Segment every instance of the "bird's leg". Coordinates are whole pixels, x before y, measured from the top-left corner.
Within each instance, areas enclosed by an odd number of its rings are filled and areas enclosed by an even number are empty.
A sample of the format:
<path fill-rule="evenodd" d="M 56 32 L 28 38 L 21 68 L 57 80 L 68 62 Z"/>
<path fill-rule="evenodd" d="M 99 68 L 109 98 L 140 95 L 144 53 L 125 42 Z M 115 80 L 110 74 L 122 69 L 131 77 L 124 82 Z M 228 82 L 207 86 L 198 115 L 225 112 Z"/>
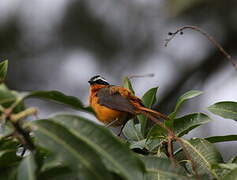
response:
<path fill-rule="evenodd" d="M 117 120 L 118 122 L 118 118 L 117 118 L 111 122 L 105 125 L 107 126 L 104 127 L 109 127 L 115 123 Z"/>
<path fill-rule="evenodd" d="M 123 123 L 119 132 L 117 136 L 119 136 L 119 138 L 122 133 L 122 131 L 126 123 L 127 122 Z M 117 121 L 119 120 L 117 117 L 116 119 L 105 126 L 105 127 L 109 127 Z"/>
<path fill-rule="evenodd" d="M 122 133 L 123 129 L 125 126 L 126 122 L 124 123 L 123 123 L 119 132 L 117 136 L 120 137 Z"/>

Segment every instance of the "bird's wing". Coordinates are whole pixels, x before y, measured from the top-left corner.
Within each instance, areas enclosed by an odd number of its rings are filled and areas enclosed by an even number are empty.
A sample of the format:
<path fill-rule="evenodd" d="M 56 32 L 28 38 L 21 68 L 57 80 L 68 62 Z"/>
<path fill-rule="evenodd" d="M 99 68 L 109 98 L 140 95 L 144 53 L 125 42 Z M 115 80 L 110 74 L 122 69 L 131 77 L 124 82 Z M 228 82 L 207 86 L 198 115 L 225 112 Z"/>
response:
<path fill-rule="evenodd" d="M 129 94 L 130 92 L 128 90 L 121 87 L 115 86 L 109 86 L 111 87 L 102 88 L 97 92 L 98 102 L 99 104 L 115 110 L 127 112 L 133 114 L 137 113 L 136 112 L 136 108 L 131 102 L 129 99 Z"/>

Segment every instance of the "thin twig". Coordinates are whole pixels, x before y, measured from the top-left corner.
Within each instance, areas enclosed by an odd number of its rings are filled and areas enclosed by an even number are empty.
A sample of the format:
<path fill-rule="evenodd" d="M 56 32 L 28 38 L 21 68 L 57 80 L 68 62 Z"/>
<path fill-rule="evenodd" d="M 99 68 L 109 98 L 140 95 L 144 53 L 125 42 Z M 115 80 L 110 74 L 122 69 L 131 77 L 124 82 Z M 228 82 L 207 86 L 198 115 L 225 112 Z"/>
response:
<path fill-rule="evenodd" d="M 35 146 L 30 136 L 28 131 L 24 130 L 21 126 L 19 122 L 12 122 L 13 125 L 16 131 L 19 135 L 17 137 L 21 143 L 23 145 L 28 149 L 32 151 L 35 150 Z"/>
<path fill-rule="evenodd" d="M 177 163 L 175 159 L 174 160 L 173 151 L 173 138 L 175 137 L 168 135 L 168 144 L 167 151 L 168 149 L 169 158 L 170 158 L 172 163 L 173 163 L 174 166 L 176 166 L 176 162 Z"/>
<path fill-rule="evenodd" d="M 109 127 L 119 120 L 120 119 L 116 119 L 111 122 L 105 125 L 106 128 Z"/>
<path fill-rule="evenodd" d="M 16 114 L 14 114 L 10 115 L 10 117 L 11 121 L 16 122 L 21 119 L 28 117 L 30 115 L 36 115 L 37 113 L 37 109 L 32 107 L 33 108 L 29 108 Z"/>
<path fill-rule="evenodd" d="M 150 74 L 138 75 L 132 75 L 128 76 L 129 79 L 138 78 L 143 78 L 150 77 L 154 77 L 155 76 L 154 73 L 148 73 Z"/>
<path fill-rule="evenodd" d="M 228 59 L 236 70 L 237 70 L 237 61 L 222 47 L 215 39 L 215 38 L 210 35 L 202 29 L 196 26 L 186 25 L 188 26 L 184 26 L 178 29 L 174 32 L 169 32 L 168 36 L 169 35 L 170 37 L 165 40 L 165 46 L 168 46 L 169 42 L 179 33 L 182 35 L 184 30 L 186 29 L 190 29 L 201 33 L 203 35 L 218 49 L 219 49 L 220 52 Z"/>
<path fill-rule="evenodd" d="M 36 114 L 37 112 L 38 111 L 34 108 L 30 108 L 23 111 L 17 114 L 12 114 L 13 109 L 16 107 L 19 102 L 20 101 L 16 101 L 11 107 L 7 109 L 5 109 L 4 114 L 5 118 L 10 121 L 12 125 L 13 125 L 15 130 L 14 134 L 16 134 L 16 136 L 21 143 L 23 145 L 28 149 L 32 151 L 35 150 L 35 146 L 30 136 L 28 131 L 26 131 L 23 127 L 22 129 L 21 123 L 19 120 L 33 114 Z"/>

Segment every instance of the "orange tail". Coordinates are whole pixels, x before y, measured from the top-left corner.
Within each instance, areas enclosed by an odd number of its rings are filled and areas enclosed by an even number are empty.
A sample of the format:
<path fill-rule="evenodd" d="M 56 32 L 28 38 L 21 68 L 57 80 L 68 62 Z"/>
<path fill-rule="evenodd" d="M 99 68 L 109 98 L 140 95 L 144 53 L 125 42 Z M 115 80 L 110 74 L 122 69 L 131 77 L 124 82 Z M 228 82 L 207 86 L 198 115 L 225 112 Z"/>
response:
<path fill-rule="evenodd" d="M 155 111 L 151 109 L 145 107 L 141 107 L 140 105 L 139 110 L 144 111 L 147 113 L 148 113 L 156 117 L 163 118 L 161 119 L 168 120 L 169 119 L 168 116 L 165 115 L 157 111 Z"/>

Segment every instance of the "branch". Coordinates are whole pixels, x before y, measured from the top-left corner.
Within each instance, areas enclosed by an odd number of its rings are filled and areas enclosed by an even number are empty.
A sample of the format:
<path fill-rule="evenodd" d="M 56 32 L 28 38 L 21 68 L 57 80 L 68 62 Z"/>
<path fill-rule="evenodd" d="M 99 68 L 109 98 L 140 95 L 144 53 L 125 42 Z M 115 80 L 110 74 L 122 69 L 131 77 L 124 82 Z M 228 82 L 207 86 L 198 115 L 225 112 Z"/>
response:
<path fill-rule="evenodd" d="M 31 115 L 36 115 L 37 113 L 37 109 L 35 108 L 29 108 L 25 110 L 20 112 L 20 113 L 10 115 L 10 118 L 12 122 L 16 122 L 21 119 L 25 118 Z"/>
<path fill-rule="evenodd" d="M 17 137 L 23 146 L 24 146 L 28 149 L 32 151 L 35 150 L 35 146 L 30 136 L 29 132 L 22 128 L 19 122 L 12 122 L 13 125 L 16 131 L 16 132 L 18 135 Z"/>
<path fill-rule="evenodd" d="M 152 77 L 154 77 L 154 73 L 148 73 L 150 74 L 138 75 L 132 75 L 128 76 L 129 79 L 138 78 Z"/>
<path fill-rule="evenodd" d="M 231 63 L 236 70 L 237 70 L 237 62 L 224 48 L 220 45 L 221 44 L 217 42 L 214 37 L 213 37 L 206 32 L 200 28 L 196 26 L 192 26 L 186 25 L 188 26 L 184 26 L 178 29 L 174 32 L 169 32 L 168 34 L 170 37 L 165 40 L 165 46 L 167 47 L 170 41 L 179 33 L 182 35 L 184 30 L 186 29 L 190 29 L 201 33 L 203 35 L 218 49 Z"/>
<path fill-rule="evenodd" d="M 20 120 L 27 117 L 27 116 L 31 115 L 35 115 L 37 112 L 36 108 L 29 108 L 17 114 L 12 114 L 12 112 L 15 106 L 10 107 L 12 108 L 6 109 L 5 108 L 4 114 L 5 118 L 9 120 L 13 126 L 15 130 L 15 132 L 11 135 L 15 135 L 16 137 L 21 143 L 24 146 L 28 149 L 32 151 L 35 150 L 35 146 L 30 136 L 29 132 L 22 127 Z"/>

